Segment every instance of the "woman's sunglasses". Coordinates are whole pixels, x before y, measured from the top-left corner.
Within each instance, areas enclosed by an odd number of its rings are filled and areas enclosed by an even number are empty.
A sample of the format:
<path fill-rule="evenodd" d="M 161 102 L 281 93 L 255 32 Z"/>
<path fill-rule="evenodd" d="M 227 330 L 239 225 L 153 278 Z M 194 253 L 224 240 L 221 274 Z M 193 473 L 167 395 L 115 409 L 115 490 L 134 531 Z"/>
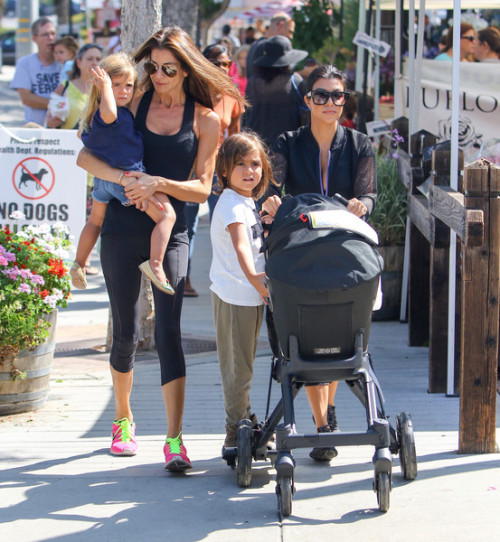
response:
<path fill-rule="evenodd" d="M 315 89 L 307 94 L 307 98 L 312 98 L 313 103 L 316 105 L 323 105 L 327 104 L 328 100 L 331 98 L 334 105 L 339 106 L 343 106 L 346 102 L 349 97 L 350 93 L 348 92 L 336 91 L 330 92 L 324 89 Z"/>
<path fill-rule="evenodd" d="M 176 76 L 178 72 L 177 66 L 170 64 L 164 64 L 160 66 L 154 61 L 148 61 L 144 62 L 144 69 L 148 75 L 152 75 L 156 73 L 160 68 L 163 73 L 166 77 L 172 78 Z"/>
<path fill-rule="evenodd" d="M 470 41 L 470 42 L 474 42 L 476 38 L 473 36 L 461 36 L 461 39 L 464 39 Z"/>
<path fill-rule="evenodd" d="M 217 67 L 221 67 L 226 69 L 230 68 L 230 67 L 232 63 L 231 61 L 222 61 L 212 60 L 211 62 Z"/>

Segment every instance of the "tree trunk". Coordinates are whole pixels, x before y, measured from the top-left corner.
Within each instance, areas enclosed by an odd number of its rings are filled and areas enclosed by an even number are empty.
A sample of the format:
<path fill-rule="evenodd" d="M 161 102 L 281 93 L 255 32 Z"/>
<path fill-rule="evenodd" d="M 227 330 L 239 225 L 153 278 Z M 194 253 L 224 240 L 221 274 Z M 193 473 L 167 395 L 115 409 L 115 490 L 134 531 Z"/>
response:
<path fill-rule="evenodd" d="M 131 53 L 151 35 L 162 27 L 161 17 L 162 9 L 162 4 L 161 0 L 122 0 L 121 19 L 121 41 L 123 50 L 128 53 Z"/>
<path fill-rule="evenodd" d="M 122 0 L 121 21 L 121 41 L 123 50 L 130 54 L 153 33 L 161 28 L 161 0 Z M 150 281 L 142 277 L 140 300 L 140 328 L 138 350 L 154 350 L 155 346 L 154 335 L 154 307 Z M 106 345 L 108 351 L 110 348 L 112 340 L 111 312 L 108 324 L 108 331 Z"/>
<path fill-rule="evenodd" d="M 220 3 L 220 7 L 214 12 L 209 15 L 205 16 L 201 19 L 200 25 L 201 35 L 201 42 L 205 48 L 208 44 L 208 31 L 210 27 L 218 18 L 222 16 L 229 6 L 231 0 L 223 0 Z"/>
<path fill-rule="evenodd" d="M 195 43 L 199 42 L 198 30 L 199 16 L 199 0 L 163 0 L 162 23 L 163 27 L 174 24 L 180 27 L 188 33 Z"/>
<path fill-rule="evenodd" d="M 56 13 L 58 22 L 58 25 L 68 24 L 69 20 L 69 5 L 67 0 L 55 0 Z"/>

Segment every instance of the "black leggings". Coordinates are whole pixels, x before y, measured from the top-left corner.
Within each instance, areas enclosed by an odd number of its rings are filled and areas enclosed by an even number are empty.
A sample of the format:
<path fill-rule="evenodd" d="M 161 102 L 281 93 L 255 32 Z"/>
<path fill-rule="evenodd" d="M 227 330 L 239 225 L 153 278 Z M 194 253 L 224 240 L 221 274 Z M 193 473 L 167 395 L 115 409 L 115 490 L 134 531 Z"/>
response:
<path fill-rule="evenodd" d="M 128 373 L 133 369 L 135 353 L 139 334 L 139 297 L 141 281 L 141 272 L 138 267 L 144 261 L 149 259 L 150 243 L 149 237 L 112 234 L 104 234 L 101 239 L 101 262 L 109 297 L 113 321 L 113 340 L 110 357 L 110 364 L 117 372 Z M 155 314 L 155 340 L 161 368 L 161 385 L 185 376 L 185 361 L 181 343 L 180 323 L 184 286 L 187 269 L 189 248 L 186 240 L 170 239 L 164 261 L 164 268 L 168 278 L 176 291 L 174 296 L 164 294 L 153 287 Z"/>

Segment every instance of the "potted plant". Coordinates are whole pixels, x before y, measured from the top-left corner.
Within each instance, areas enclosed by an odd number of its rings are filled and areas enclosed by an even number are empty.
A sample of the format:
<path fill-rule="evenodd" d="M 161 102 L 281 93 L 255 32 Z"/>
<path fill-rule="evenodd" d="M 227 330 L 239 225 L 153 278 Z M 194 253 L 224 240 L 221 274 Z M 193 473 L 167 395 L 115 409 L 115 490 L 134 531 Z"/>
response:
<path fill-rule="evenodd" d="M 67 256 L 70 245 L 67 227 L 59 223 L 51 227 L 46 224 L 38 226 L 29 225 L 15 232 L 8 225 L 0 229 L 0 414 L 30 410 L 30 400 L 34 399 L 32 405 L 38 406 L 45 400 L 48 393 L 48 376 L 54 348 L 40 350 L 44 342 L 49 338 L 53 338 L 55 323 L 56 307 L 66 307 L 70 291 L 69 276 L 63 260 Z M 45 366 L 50 362 L 49 367 L 31 369 L 30 361 L 33 357 L 40 363 L 40 355 Z M 10 218 L 14 220 L 24 220 L 24 214 L 15 211 Z"/>
<path fill-rule="evenodd" d="M 400 310 L 402 277 L 407 211 L 407 190 L 398 178 L 397 162 L 399 145 L 404 139 L 393 129 L 390 148 L 385 152 L 376 153 L 377 171 L 377 202 L 369 221 L 373 228 L 377 231 L 379 238 L 379 250 L 384 259 L 384 271 L 382 275 L 383 304 L 381 309 L 373 314 L 375 320 L 398 319 Z"/>

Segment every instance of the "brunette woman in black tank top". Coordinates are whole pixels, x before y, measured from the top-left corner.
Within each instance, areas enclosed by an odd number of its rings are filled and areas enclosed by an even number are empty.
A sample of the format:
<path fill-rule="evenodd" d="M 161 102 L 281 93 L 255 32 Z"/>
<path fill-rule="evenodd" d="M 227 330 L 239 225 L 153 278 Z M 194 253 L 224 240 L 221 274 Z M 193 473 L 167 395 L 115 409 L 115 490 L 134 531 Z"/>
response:
<path fill-rule="evenodd" d="M 180 322 L 183 292 L 188 260 L 188 241 L 183 209 L 185 201 L 203 203 L 209 195 L 213 175 L 220 123 L 218 117 L 212 110 L 212 95 L 229 94 L 240 102 L 242 98 L 229 79 L 202 56 L 189 37 L 182 29 L 172 26 L 156 32 L 133 54 L 136 62 L 144 61 L 145 76 L 140 85 L 142 91 L 133 102 L 132 111 L 136 116 L 136 126 L 143 135 L 145 152 L 144 163 L 147 173 L 131 172 L 124 176 L 122 171 L 109 167 L 86 150 L 80 152 L 78 164 L 91 173 L 105 180 L 125 183 L 127 196 L 136 206 L 125 207 L 113 200 L 108 206 L 102 230 L 101 261 L 108 291 L 113 319 L 113 342 L 110 361 L 115 401 L 112 453 L 122 455 L 134 455 L 137 450 L 132 412 L 130 406 L 134 359 L 139 333 L 138 311 L 141 274 L 137 266 L 148 258 L 150 233 L 154 223 L 141 209 L 156 191 L 168 194 L 177 216 L 164 261 L 164 268 L 175 289 L 175 296 L 167 296 L 153 289 L 155 308 L 155 337 L 161 369 L 161 382 L 168 428 L 164 449 L 166 468 L 175 472 L 192 467 L 182 440 L 182 418 L 184 405 L 185 365 L 180 333 Z"/>

